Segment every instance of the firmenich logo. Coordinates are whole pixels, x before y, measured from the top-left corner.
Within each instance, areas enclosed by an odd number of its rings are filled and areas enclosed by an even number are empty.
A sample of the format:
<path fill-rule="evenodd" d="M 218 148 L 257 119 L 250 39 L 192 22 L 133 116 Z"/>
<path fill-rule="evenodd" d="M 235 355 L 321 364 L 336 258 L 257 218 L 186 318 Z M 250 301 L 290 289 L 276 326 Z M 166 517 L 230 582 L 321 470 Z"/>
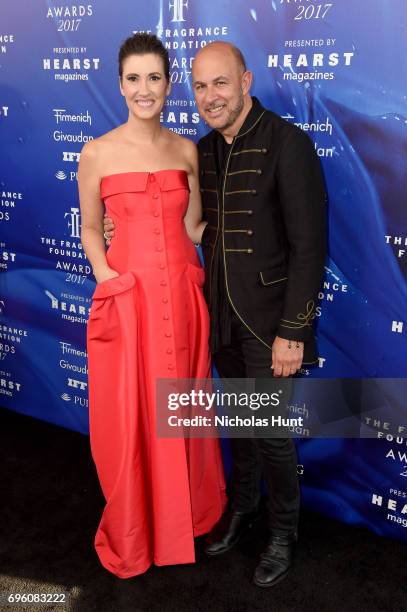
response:
<path fill-rule="evenodd" d="M 55 173 L 55 177 L 60 180 L 65 180 L 67 177 L 66 173 L 64 171 L 60 170 Z"/>
<path fill-rule="evenodd" d="M 69 394 L 65 393 L 64 392 L 61 396 L 61 400 L 62 398 L 63 400 L 69 402 L 67 401 L 71 401 L 71 396 Z"/>
<path fill-rule="evenodd" d="M 86 113 L 72 114 L 66 113 L 66 109 L 57 109 L 53 109 L 55 119 L 57 124 L 64 122 L 74 122 L 87 123 L 92 124 L 92 118 L 87 109 Z"/>

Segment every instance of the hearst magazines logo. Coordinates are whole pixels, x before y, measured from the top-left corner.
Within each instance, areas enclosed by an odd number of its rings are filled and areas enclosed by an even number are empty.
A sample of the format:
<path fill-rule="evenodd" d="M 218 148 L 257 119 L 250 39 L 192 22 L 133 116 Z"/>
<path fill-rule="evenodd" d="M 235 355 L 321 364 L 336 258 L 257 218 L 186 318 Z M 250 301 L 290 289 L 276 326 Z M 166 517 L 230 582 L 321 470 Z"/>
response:
<path fill-rule="evenodd" d="M 21 388 L 21 383 L 18 382 L 11 379 L 11 375 L 7 374 L 7 377 L 1 376 L 0 379 L 0 394 L 8 396 L 13 398 L 14 392 L 20 392 Z"/>
<path fill-rule="evenodd" d="M 55 48 L 53 52 L 63 55 L 67 54 L 69 57 L 52 57 L 42 59 L 43 65 L 43 70 L 54 74 L 54 79 L 65 82 L 74 81 L 89 81 L 89 72 L 99 70 L 100 58 L 92 58 L 87 56 L 83 57 L 72 57 L 72 53 L 78 55 L 82 53 L 87 55 L 87 47 L 81 47 L 79 48 Z"/>
<path fill-rule="evenodd" d="M 394 496 L 386 499 L 381 495 L 376 493 L 372 493 L 371 504 L 382 508 L 386 513 L 386 519 L 390 522 L 397 524 L 403 527 L 407 527 L 407 505 L 405 496 L 405 492 L 392 489 L 389 492 Z M 393 499 L 397 496 L 402 498 L 400 499 Z M 391 512 L 387 512 L 388 509 Z"/>
<path fill-rule="evenodd" d="M 6 250 L 6 243 L 2 242 L 0 242 L 0 270 L 8 270 L 11 263 L 15 263 L 17 255 L 15 252 L 12 252 L 8 250 Z"/>
<path fill-rule="evenodd" d="M 62 294 L 62 299 L 60 299 L 47 289 L 43 290 L 50 301 L 51 309 L 58 311 L 61 315 L 61 319 L 74 323 L 81 323 L 85 324 L 89 315 L 90 307 L 84 304 L 84 298 L 81 296 L 71 295 L 67 298 L 63 297 L 67 294 Z M 78 304 L 74 302 L 80 300 Z"/>
<path fill-rule="evenodd" d="M 172 15 L 171 22 L 176 23 L 180 23 L 186 21 L 184 13 L 188 8 L 188 0 L 170 0 L 169 4 L 169 8 Z"/>

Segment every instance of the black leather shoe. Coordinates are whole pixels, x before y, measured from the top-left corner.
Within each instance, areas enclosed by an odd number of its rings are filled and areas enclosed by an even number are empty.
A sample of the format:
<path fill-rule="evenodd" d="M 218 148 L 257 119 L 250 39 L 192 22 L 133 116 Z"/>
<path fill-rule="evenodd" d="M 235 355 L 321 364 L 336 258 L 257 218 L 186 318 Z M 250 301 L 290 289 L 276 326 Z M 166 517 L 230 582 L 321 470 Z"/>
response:
<path fill-rule="evenodd" d="M 292 564 L 293 552 L 294 546 L 298 536 L 294 534 L 290 536 L 272 536 L 267 547 L 260 557 L 260 561 L 254 573 L 253 581 L 255 585 L 265 588 L 273 586 L 285 578 Z"/>
<path fill-rule="evenodd" d="M 249 531 L 258 516 L 257 510 L 249 513 L 238 511 L 232 511 L 223 515 L 208 537 L 205 553 L 210 556 L 221 555 L 236 545 L 243 535 Z"/>

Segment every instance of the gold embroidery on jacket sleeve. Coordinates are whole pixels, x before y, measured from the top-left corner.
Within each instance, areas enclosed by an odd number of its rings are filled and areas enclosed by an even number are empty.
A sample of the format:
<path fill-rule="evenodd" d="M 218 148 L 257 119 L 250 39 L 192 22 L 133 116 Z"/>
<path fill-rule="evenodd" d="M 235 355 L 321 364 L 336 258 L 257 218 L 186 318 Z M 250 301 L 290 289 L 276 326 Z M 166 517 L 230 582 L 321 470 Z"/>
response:
<path fill-rule="evenodd" d="M 298 313 L 297 317 L 298 321 L 292 321 L 284 319 L 280 320 L 285 322 L 280 324 L 281 326 L 293 329 L 298 329 L 302 328 L 306 326 L 311 326 L 311 321 L 316 317 L 315 302 L 311 300 L 307 302 L 306 309 L 306 313 Z M 289 325 L 285 324 L 289 322 Z"/>

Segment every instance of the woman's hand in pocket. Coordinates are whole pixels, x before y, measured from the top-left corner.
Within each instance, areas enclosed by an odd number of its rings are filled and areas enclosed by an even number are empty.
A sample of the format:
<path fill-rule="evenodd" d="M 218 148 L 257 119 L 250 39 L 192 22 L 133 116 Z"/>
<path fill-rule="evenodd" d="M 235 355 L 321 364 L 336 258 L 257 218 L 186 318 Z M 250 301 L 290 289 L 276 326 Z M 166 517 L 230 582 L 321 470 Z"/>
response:
<path fill-rule="evenodd" d="M 109 267 L 103 267 L 105 268 L 96 269 L 93 271 L 97 282 L 99 284 L 103 282 L 119 276 L 119 273 L 113 269 Z"/>

